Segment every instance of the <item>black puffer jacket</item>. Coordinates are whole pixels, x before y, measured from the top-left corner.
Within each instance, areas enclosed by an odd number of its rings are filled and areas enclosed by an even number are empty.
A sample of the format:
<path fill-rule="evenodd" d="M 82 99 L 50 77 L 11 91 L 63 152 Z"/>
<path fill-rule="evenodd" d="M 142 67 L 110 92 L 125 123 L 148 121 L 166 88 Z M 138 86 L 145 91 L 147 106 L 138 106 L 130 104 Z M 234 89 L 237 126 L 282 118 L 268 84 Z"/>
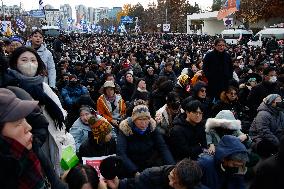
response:
<path fill-rule="evenodd" d="M 284 165 L 284 137 L 282 137 L 280 143 L 279 153 L 267 159 L 260 164 L 256 172 L 255 178 L 251 185 L 250 189 L 265 189 L 270 188 L 279 189 L 284 187 L 283 173 Z"/>
<path fill-rule="evenodd" d="M 184 158 L 189 158 L 189 157 L 194 160 L 196 160 L 197 159 L 199 154 L 203 152 L 203 148 L 207 148 L 206 135 L 204 125 L 200 124 L 194 125 L 196 126 L 191 125 L 187 120 L 186 122 L 186 113 L 183 113 L 174 119 L 173 124 L 174 126 L 170 132 L 170 147 L 174 157 L 176 161 L 182 160 Z"/>

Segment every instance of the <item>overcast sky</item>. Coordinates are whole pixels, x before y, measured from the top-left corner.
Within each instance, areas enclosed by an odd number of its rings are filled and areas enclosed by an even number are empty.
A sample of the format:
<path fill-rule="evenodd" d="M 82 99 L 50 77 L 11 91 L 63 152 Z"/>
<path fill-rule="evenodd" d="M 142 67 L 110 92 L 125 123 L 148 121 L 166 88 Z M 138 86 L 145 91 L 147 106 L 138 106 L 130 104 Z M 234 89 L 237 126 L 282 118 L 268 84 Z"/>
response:
<path fill-rule="evenodd" d="M 139 1 L 146 8 L 150 1 L 151 2 L 155 1 L 156 3 L 156 0 L 84 0 L 86 1 L 78 0 L 43 0 L 44 4 L 49 4 L 53 6 L 55 8 L 59 8 L 60 5 L 65 4 L 70 4 L 74 10 L 75 6 L 76 5 L 83 4 L 88 7 L 107 7 L 122 6 L 127 3 L 133 4 L 137 4 Z M 0 0 L 6 5 L 20 5 L 20 2 L 22 2 L 22 7 L 26 10 L 36 9 L 39 7 L 38 4 L 39 0 Z M 213 0 L 189 0 L 190 4 L 194 4 L 194 2 L 198 2 L 198 3 L 203 9 L 207 7 L 212 5 Z"/>

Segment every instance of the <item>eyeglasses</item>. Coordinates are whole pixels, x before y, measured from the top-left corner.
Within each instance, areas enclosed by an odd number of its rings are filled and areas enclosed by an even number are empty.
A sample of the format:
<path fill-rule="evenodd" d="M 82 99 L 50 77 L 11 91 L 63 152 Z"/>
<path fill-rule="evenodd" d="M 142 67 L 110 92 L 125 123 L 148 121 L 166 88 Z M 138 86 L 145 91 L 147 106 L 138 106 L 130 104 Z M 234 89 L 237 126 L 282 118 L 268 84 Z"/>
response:
<path fill-rule="evenodd" d="M 200 89 L 200 93 L 201 91 L 202 93 L 207 91 L 205 90 L 207 89 Z"/>
<path fill-rule="evenodd" d="M 191 112 L 195 115 L 201 115 L 199 116 L 203 115 L 203 112 L 199 111 L 193 111 Z"/>
<path fill-rule="evenodd" d="M 228 93 L 226 94 L 230 94 L 232 96 L 237 96 L 237 93 L 233 92 Z"/>

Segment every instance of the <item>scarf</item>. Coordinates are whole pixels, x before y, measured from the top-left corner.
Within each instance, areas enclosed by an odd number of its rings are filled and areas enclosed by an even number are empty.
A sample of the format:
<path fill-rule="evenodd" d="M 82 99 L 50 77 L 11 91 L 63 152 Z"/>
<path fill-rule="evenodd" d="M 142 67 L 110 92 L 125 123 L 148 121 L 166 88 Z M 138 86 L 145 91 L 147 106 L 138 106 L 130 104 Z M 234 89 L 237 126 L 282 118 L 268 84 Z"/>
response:
<path fill-rule="evenodd" d="M 16 172 L 17 176 L 18 177 L 13 179 L 18 183 L 14 183 L 19 187 L 16 188 L 21 189 L 40 189 L 45 188 L 45 180 L 42 174 L 41 166 L 39 161 L 34 152 L 30 150 L 27 150 L 25 147 L 15 140 L 6 137 L 0 136 L 0 146 L 1 154 L 8 158 L 11 158 L 17 162 L 17 170 L 11 170 Z"/>
<path fill-rule="evenodd" d="M 54 122 L 55 123 L 55 127 L 61 129 L 63 126 L 64 120 L 64 116 L 61 110 L 55 102 L 44 92 L 42 84 L 44 79 L 43 76 L 37 75 L 39 76 L 32 77 L 28 77 L 15 70 L 10 69 L 8 73 L 12 76 L 17 79 L 17 83 L 19 87 L 23 89 L 31 95 L 33 99 L 38 100 L 40 105 L 45 105 L 45 107 L 48 113 Z"/>

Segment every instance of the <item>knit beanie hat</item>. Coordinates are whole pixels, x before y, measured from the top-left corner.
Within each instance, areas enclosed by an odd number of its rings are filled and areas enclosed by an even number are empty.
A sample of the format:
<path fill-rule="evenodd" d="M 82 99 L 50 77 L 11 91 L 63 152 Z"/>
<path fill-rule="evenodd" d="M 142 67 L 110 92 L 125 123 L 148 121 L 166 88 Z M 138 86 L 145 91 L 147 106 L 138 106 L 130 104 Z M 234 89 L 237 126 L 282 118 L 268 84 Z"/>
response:
<path fill-rule="evenodd" d="M 110 123 L 104 118 L 103 117 L 99 118 L 95 116 L 92 116 L 88 121 L 89 124 L 91 128 L 94 138 L 94 139 L 97 143 L 98 144 L 104 142 L 106 135 L 107 135 L 112 131 L 112 127 Z"/>
<path fill-rule="evenodd" d="M 274 100 L 278 97 L 282 97 L 280 95 L 276 94 L 271 94 L 269 95 L 263 99 L 263 102 L 268 105 L 271 105 Z"/>
<path fill-rule="evenodd" d="M 150 118 L 149 119 L 151 118 L 149 110 L 147 106 L 145 105 L 138 105 L 136 106 L 135 106 L 132 112 L 132 121 L 134 121 L 139 118 L 146 117 Z"/>

